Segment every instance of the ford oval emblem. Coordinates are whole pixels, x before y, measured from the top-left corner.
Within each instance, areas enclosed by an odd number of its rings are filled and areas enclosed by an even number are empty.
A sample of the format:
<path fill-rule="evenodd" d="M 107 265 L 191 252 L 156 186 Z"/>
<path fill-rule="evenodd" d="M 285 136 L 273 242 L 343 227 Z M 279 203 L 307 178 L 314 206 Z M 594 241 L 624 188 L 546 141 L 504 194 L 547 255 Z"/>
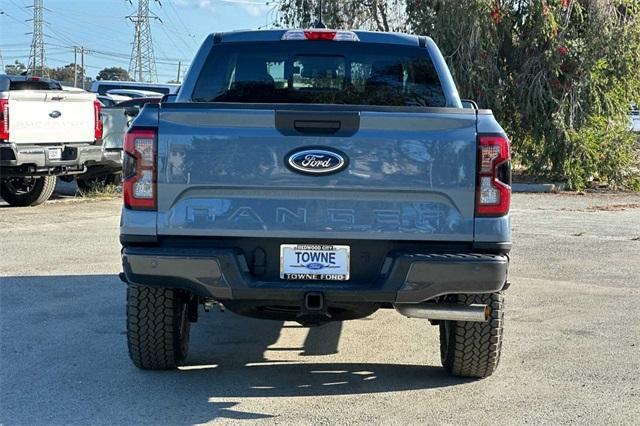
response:
<path fill-rule="evenodd" d="M 55 119 L 61 116 L 61 112 L 56 110 L 55 110 L 50 113 L 49 114 L 50 117 Z"/>
<path fill-rule="evenodd" d="M 336 173 L 342 170 L 348 165 L 348 161 L 346 155 L 332 148 L 323 148 L 303 148 L 295 150 L 287 154 L 286 164 L 293 170 L 299 173 L 315 175 Z"/>
<path fill-rule="evenodd" d="M 324 268 L 324 265 L 321 263 L 317 263 L 313 262 L 315 263 L 310 263 L 306 265 L 307 268 L 311 270 L 320 270 Z"/>

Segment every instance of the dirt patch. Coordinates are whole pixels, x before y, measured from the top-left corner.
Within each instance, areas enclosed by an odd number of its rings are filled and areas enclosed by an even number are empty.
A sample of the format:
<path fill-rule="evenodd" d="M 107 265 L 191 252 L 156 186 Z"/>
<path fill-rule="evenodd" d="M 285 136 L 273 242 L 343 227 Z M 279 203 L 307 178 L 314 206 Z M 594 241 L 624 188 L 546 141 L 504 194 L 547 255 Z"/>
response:
<path fill-rule="evenodd" d="M 599 205 L 589 207 L 584 210 L 586 211 L 623 211 L 629 209 L 636 209 L 640 208 L 640 203 L 627 203 L 623 204 Z"/>
<path fill-rule="evenodd" d="M 579 208 L 566 208 L 557 209 L 560 211 L 583 212 L 590 212 L 613 211 L 623 211 L 633 209 L 640 209 L 640 203 L 625 203 L 623 204 L 616 204 L 596 205 L 587 207 Z M 538 208 L 538 210 L 546 210 L 543 208 Z"/>

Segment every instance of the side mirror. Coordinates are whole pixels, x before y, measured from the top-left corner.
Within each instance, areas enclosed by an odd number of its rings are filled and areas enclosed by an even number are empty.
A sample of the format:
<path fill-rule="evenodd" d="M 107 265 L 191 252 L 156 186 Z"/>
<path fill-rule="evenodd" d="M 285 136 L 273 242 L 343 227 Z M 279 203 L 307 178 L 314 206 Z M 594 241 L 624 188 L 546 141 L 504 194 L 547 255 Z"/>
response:
<path fill-rule="evenodd" d="M 131 107 L 125 107 L 124 111 L 124 115 L 128 117 L 135 117 L 139 114 L 140 110 L 139 107 L 133 106 L 129 106 Z"/>
<path fill-rule="evenodd" d="M 476 102 L 472 100 L 462 99 L 461 101 L 463 109 L 472 109 L 477 110 L 479 109 L 477 104 Z"/>

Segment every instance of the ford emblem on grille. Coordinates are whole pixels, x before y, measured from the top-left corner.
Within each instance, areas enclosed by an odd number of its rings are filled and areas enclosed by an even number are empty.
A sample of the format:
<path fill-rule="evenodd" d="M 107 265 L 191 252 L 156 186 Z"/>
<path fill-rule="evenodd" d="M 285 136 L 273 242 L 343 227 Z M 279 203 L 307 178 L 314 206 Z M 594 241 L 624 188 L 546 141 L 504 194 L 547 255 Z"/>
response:
<path fill-rule="evenodd" d="M 329 174 L 336 173 L 344 169 L 347 165 L 347 157 L 342 153 L 331 148 L 320 148 L 316 149 L 306 148 L 302 148 L 291 152 L 287 155 L 286 164 L 293 170 L 300 173 L 317 175 L 322 174 Z"/>
<path fill-rule="evenodd" d="M 60 111 L 55 110 L 48 114 L 52 118 L 57 118 L 61 116 L 62 115 Z"/>

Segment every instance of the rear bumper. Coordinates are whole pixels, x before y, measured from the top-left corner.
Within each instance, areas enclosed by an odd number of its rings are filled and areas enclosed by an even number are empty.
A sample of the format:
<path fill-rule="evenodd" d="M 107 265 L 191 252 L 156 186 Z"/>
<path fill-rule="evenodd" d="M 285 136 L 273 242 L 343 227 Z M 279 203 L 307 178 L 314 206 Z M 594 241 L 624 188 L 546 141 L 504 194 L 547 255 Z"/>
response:
<path fill-rule="evenodd" d="M 202 297 L 220 300 L 272 301 L 298 303 L 310 292 L 321 293 L 328 304 L 338 303 L 418 303 L 446 294 L 473 293 L 487 293 L 501 290 L 506 283 L 509 261 L 508 255 L 501 254 L 428 254 L 400 253 L 386 258 L 379 274 L 372 282 L 327 283 L 291 281 L 262 281 L 250 274 L 244 255 L 234 249 L 207 250 L 146 247 L 128 247 L 123 249 L 122 256 L 124 275 L 127 282 L 142 285 L 186 289 Z"/>
<path fill-rule="evenodd" d="M 102 146 L 91 143 L 69 144 L 58 144 L 26 145 L 11 143 L 7 144 L 0 144 L 0 165 L 3 177 L 22 176 L 55 175 L 73 174 L 84 171 L 85 166 L 99 161 L 103 158 Z M 62 157 L 58 160 L 52 160 L 48 158 L 48 150 L 59 147 L 62 151 Z"/>
<path fill-rule="evenodd" d="M 100 160 L 100 164 L 107 167 L 121 169 L 122 167 L 122 149 L 116 148 L 112 149 L 105 149 L 102 153 L 101 159 Z"/>
<path fill-rule="evenodd" d="M 86 179 L 103 176 L 107 174 L 117 173 L 122 170 L 122 149 L 115 148 L 117 149 L 103 149 L 100 160 L 96 162 L 92 162 L 88 168 L 87 172 L 80 176 L 81 179 Z"/>

